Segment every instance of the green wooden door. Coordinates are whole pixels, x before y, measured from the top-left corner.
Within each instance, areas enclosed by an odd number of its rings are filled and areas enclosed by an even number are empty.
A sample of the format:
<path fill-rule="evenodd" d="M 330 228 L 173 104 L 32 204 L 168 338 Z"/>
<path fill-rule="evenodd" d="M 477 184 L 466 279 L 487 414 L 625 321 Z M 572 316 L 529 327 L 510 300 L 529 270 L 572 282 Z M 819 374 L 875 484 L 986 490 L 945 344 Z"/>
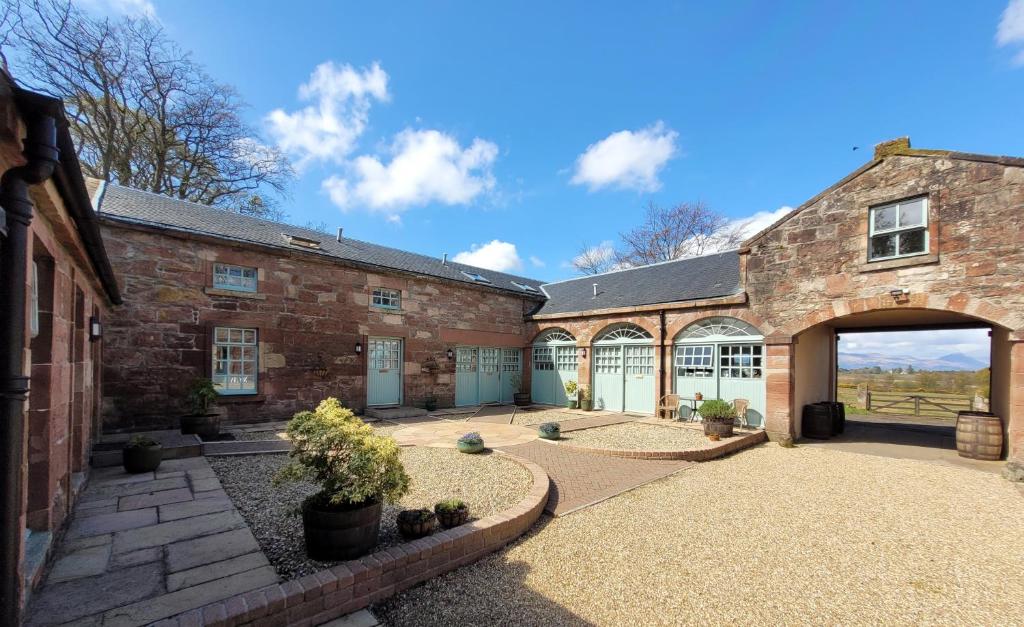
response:
<path fill-rule="evenodd" d="M 617 345 L 609 346 L 595 346 L 593 350 L 593 405 L 595 409 L 614 411 L 622 411 L 624 400 L 624 388 L 622 356 L 622 346 Z"/>
<path fill-rule="evenodd" d="M 455 402 L 456 406 L 470 406 L 479 404 L 478 349 L 474 347 L 456 347 L 456 381 Z"/>
<path fill-rule="evenodd" d="M 675 393 L 686 398 L 695 398 L 695 394 L 699 392 L 704 398 L 711 399 L 718 398 L 718 383 L 715 365 L 715 344 L 696 344 L 694 345 L 680 345 L 675 347 L 674 367 L 675 379 Z M 689 418 L 692 411 L 692 404 L 683 401 L 680 408 L 680 418 Z"/>
<path fill-rule="evenodd" d="M 534 345 L 532 349 L 531 394 L 532 402 L 540 404 L 554 404 L 556 399 L 553 392 L 557 381 L 554 362 L 554 346 L 544 345 Z"/>
<path fill-rule="evenodd" d="M 763 344 L 724 344 L 719 346 L 719 398 L 731 402 L 737 399 L 744 399 L 749 401 L 746 419 L 750 426 L 764 427 L 766 395 L 763 364 Z"/>
<path fill-rule="evenodd" d="M 650 345 L 632 345 L 628 344 L 623 346 L 624 395 L 623 404 L 624 411 L 648 414 L 653 414 L 655 402 L 654 359 L 654 347 Z"/>
<path fill-rule="evenodd" d="M 512 403 L 514 400 L 514 393 L 518 392 L 518 386 L 521 379 L 522 372 L 521 353 L 520 349 L 512 349 L 506 348 L 502 350 L 501 385 L 500 403 Z"/>
<path fill-rule="evenodd" d="M 479 403 L 497 403 L 500 399 L 500 383 L 501 349 L 480 347 L 478 351 L 479 393 Z"/>
<path fill-rule="evenodd" d="M 368 343 L 367 402 L 369 406 L 401 405 L 401 392 L 402 340 L 395 338 L 369 338 Z"/>
<path fill-rule="evenodd" d="M 556 376 L 552 382 L 552 394 L 554 398 L 554 404 L 565 405 L 568 399 L 564 386 L 570 380 L 578 382 L 578 367 L 577 350 L 574 344 L 565 346 L 555 346 L 555 356 Z"/>

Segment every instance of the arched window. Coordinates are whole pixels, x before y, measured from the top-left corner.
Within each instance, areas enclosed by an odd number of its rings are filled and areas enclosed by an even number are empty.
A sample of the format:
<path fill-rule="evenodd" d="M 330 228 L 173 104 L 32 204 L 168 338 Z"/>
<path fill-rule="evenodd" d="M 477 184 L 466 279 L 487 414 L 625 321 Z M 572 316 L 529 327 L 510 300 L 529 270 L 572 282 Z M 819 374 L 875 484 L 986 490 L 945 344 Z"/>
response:
<path fill-rule="evenodd" d="M 729 317 L 711 317 L 694 323 L 685 328 L 676 338 L 676 342 L 702 342 L 727 340 L 736 341 L 760 340 L 764 337 L 757 328 L 741 320 Z"/>
<path fill-rule="evenodd" d="M 544 332 L 536 338 L 534 344 L 553 343 L 575 343 L 576 339 L 564 329 L 554 328 Z"/>
<path fill-rule="evenodd" d="M 594 340 L 595 343 L 632 342 L 653 340 L 653 336 L 646 330 L 636 325 L 627 323 L 609 327 L 602 331 Z"/>

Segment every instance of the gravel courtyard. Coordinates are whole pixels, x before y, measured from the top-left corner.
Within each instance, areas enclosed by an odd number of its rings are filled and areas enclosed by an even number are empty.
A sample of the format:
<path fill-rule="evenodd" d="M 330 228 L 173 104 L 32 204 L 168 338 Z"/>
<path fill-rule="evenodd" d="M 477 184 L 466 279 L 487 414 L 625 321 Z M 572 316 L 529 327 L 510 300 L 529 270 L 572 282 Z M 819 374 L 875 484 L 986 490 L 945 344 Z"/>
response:
<path fill-rule="evenodd" d="M 373 608 L 380 619 L 388 625 L 703 624 L 1020 624 L 1024 606 L 1024 490 L 994 474 L 924 462 L 875 457 L 809 447 L 787 449 L 768 444 L 686 471 L 560 519 L 545 518 L 524 539 L 476 564 L 427 582 Z"/>
<path fill-rule="evenodd" d="M 631 450 L 680 450 L 699 447 L 706 444 L 707 440 L 702 431 L 687 428 L 663 426 L 638 423 L 620 424 L 568 432 L 562 434 L 562 439 L 567 443 L 580 446 L 612 449 Z"/>

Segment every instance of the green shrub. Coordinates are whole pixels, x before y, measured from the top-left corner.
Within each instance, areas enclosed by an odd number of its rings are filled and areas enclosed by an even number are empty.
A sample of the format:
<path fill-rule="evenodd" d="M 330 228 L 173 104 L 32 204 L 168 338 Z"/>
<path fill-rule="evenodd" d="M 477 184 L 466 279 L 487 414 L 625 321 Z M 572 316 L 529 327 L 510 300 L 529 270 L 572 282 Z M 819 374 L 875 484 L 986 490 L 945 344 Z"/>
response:
<path fill-rule="evenodd" d="M 578 389 L 578 383 L 574 380 L 570 380 L 565 383 L 564 387 L 567 395 L 571 397 L 575 395 Z"/>
<path fill-rule="evenodd" d="M 126 444 L 126 448 L 147 448 L 160 445 L 160 443 L 151 437 L 143 435 L 133 435 Z"/>
<path fill-rule="evenodd" d="M 414 524 L 428 521 L 435 517 L 435 513 L 428 509 L 423 508 L 419 509 L 401 510 L 397 516 L 397 521 L 400 523 Z"/>
<path fill-rule="evenodd" d="M 452 498 L 436 503 L 434 509 L 435 513 L 442 514 L 453 513 L 457 511 L 465 509 L 468 507 L 466 503 L 460 499 Z"/>
<path fill-rule="evenodd" d="M 715 399 L 705 401 L 696 409 L 704 421 L 711 422 L 730 422 L 735 419 L 736 413 L 733 405 L 724 400 Z"/>
<path fill-rule="evenodd" d="M 293 446 L 289 455 L 292 461 L 275 476 L 275 482 L 307 480 L 318 484 L 321 490 L 310 498 L 318 504 L 341 506 L 381 501 L 391 503 L 395 502 L 408 492 L 410 481 L 400 459 L 400 450 L 393 438 L 375 435 L 372 429 L 333 398 L 327 398 L 313 411 L 298 412 L 287 425 L 287 432 Z"/>
<path fill-rule="evenodd" d="M 196 378 L 190 385 L 187 394 L 187 399 L 192 415 L 199 416 L 204 415 L 209 413 L 209 408 L 216 403 L 219 395 L 215 387 L 210 379 L 202 378 Z"/>

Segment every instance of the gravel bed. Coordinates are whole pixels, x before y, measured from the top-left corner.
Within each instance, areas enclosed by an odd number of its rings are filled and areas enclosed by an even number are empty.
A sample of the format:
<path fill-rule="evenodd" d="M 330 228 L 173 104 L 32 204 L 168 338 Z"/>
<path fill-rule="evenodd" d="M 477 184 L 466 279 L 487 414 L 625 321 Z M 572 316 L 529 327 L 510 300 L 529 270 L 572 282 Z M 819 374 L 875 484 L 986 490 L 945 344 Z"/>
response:
<path fill-rule="evenodd" d="M 519 425 L 530 425 L 539 424 L 545 422 L 566 422 L 571 419 L 584 417 L 565 413 L 561 411 L 548 409 L 533 411 L 524 411 L 520 409 L 513 418 L 512 424 Z"/>
<path fill-rule="evenodd" d="M 488 516 L 512 507 L 524 497 L 531 486 L 532 476 L 517 463 L 497 455 L 464 455 L 453 449 L 407 447 L 402 449 L 403 463 L 412 480 L 412 488 L 398 505 L 386 505 L 382 514 L 379 549 L 404 542 L 396 528 L 395 517 L 402 508 L 430 507 L 444 498 L 460 498 L 470 505 L 471 520 Z M 310 483 L 272 484 L 272 476 L 289 461 L 286 455 L 250 455 L 207 458 L 234 504 L 249 525 L 265 554 L 284 580 L 309 575 L 332 564 L 310 560 L 305 556 L 301 517 L 288 515 L 289 510 L 298 507 L 303 499 L 317 490 Z"/>
<path fill-rule="evenodd" d="M 246 432 L 234 431 L 230 432 L 235 436 L 235 441 L 253 441 L 276 440 L 280 440 L 287 439 L 286 432 L 282 430 L 276 431 L 252 431 Z"/>
<path fill-rule="evenodd" d="M 386 625 L 526 625 L 813 624 L 817 625 L 1020 624 L 1024 611 L 1024 499 L 1017 487 L 994 474 L 921 461 L 875 457 L 806 446 L 788 449 L 770 443 L 696 467 L 564 517 L 547 520 L 515 544 L 476 563 L 412 588 L 373 608 Z"/>
<path fill-rule="evenodd" d="M 683 450 L 700 447 L 708 442 L 702 431 L 688 429 L 638 423 L 625 423 L 562 433 L 561 439 L 569 444 L 597 448 L 629 450 Z"/>

